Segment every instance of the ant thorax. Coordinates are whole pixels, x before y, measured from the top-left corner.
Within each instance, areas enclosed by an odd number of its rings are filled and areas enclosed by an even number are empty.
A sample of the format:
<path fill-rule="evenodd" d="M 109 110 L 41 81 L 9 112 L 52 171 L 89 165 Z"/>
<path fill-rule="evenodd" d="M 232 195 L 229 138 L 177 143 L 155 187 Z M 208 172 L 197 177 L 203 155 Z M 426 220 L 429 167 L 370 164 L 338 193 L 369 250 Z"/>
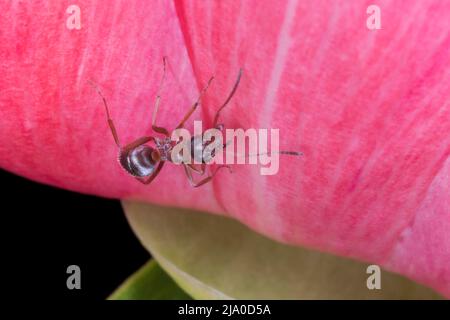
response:
<path fill-rule="evenodd" d="M 156 147 L 159 152 L 161 161 L 166 161 L 170 160 L 170 154 L 173 146 L 173 142 L 172 141 L 169 137 L 164 137 L 166 138 L 155 138 L 155 143 Z"/>

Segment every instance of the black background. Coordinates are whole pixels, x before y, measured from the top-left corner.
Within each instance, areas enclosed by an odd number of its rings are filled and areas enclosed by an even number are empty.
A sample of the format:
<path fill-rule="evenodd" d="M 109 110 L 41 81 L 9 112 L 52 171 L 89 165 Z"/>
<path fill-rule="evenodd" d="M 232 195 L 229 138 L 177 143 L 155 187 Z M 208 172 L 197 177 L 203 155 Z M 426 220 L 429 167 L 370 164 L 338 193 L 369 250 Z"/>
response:
<path fill-rule="evenodd" d="M 143 248 L 131 230 L 128 224 L 119 201 L 80 194 L 37 183 L 0 170 L 2 197 L 1 213 L 3 218 L 2 229 L 4 254 L 2 258 L 3 278 L 8 285 L 6 291 L 18 298 L 25 297 L 51 299 L 71 299 L 104 300 L 119 285 L 150 258 L 150 254 Z M 81 290 L 68 290 L 66 286 L 67 267 L 73 264 L 81 267 Z"/>
<path fill-rule="evenodd" d="M 36 183 L 0 170 L 2 202 L 0 207 L 2 216 L 2 272 L 1 276 L 3 293 L 11 300 L 20 301 L 45 301 L 44 305 L 53 309 L 57 306 L 63 306 L 54 301 L 62 300 L 67 302 L 85 300 L 102 301 L 111 294 L 113 290 L 150 258 L 149 254 L 140 244 L 128 225 L 119 201 L 84 195 Z M 257 303 L 270 305 L 272 315 L 252 316 L 256 319 L 288 318 L 294 315 L 301 315 L 309 308 L 313 313 L 333 312 L 334 317 L 339 310 L 348 317 L 350 309 L 356 312 L 358 305 L 353 302 L 325 301 L 262 301 Z M 119 305 L 124 308 L 100 309 L 102 319 L 109 311 L 116 316 L 120 314 L 129 317 L 131 310 L 154 314 L 156 310 L 169 318 L 187 318 L 178 314 L 178 310 L 187 303 L 192 306 L 212 306 L 217 309 L 222 309 L 224 302 L 190 301 L 186 302 L 166 301 L 151 301 L 144 304 L 128 303 Z M 428 315 L 431 310 L 437 311 L 439 306 L 448 308 L 444 301 L 359 301 L 360 310 L 356 315 L 365 318 L 369 309 L 373 316 L 381 317 L 386 314 L 385 307 L 401 307 L 403 316 L 407 311 L 416 314 L 422 311 Z M 81 290 L 68 290 L 66 286 L 66 268 L 73 263 L 81 267 Z M 86 310 L 69 305 L 63 317 L 85 316 Z M 35 313 L 41 309 L 23 307 L 18 309 L 14 308 L 14 313 L 29 312 Z M 233 304 L 255 304 L 255 301 L 234 301 Z M 242 317 L 229 317 L 219 314 L 215 318 L 229 319 Z M 97 312 L 91 308 L 89 312 Z"/>

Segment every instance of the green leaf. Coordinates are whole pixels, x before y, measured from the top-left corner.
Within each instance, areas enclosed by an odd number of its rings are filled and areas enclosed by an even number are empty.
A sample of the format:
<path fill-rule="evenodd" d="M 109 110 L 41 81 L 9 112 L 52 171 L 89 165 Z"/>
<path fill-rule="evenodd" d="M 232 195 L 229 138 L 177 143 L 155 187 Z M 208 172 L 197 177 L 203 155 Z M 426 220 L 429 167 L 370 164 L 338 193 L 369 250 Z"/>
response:
<path fill-rule="evenodd" d="M 177 300 L 192 299 L 184 291 L 177 286 L 177 285 L 158 264 L 155 260 L 150 260 L 122 284 L 109 298 L 111 300 Z"/>
<path fill-rule="evenodd" d="M 196 299 L 370 299 L 432 299 L 440 297 L 431 290 L 400 276 L 383 270 L 381 276 L 381 290 L 368 290 L 366 283 L 369 276 L 366 272 L 368 264 L 363 263 L 311 250 L 280 244 L 254 232 L 238 222 L 224 217 L 180 209 L 166 208 L 133 202 L 123 202 L 124 209 L 131 225 L 143 245 L 147 248 L 160 264 L 186 292 Z"/>

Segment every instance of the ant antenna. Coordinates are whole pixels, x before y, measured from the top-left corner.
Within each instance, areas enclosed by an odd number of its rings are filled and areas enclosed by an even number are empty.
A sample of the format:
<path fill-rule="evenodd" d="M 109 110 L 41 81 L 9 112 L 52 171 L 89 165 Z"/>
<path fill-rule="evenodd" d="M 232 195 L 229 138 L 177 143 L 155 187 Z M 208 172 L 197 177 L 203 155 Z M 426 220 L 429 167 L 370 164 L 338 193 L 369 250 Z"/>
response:
<path fill-rule="evenodd" d="M 250 157 L 264 155 L 279 154 L 284 155 L 299 156 L 303 156 L 303 154 L 302 152 L 290 151 L 283 151 L 273 152 L 269 151 L 271 152 L 267 152 L 252 154 L 245 155 L 243 156 L 239 156 L 242 157 L 248 158 Z"/>
<path fill-rule="evenodd" d="M 299 156 L 303 156 L 303 154 L 302 152 L 290 151 L 280 151 L 276 152 L 268 152 L 252 154 L 246 155 L 246 157 L 248 157 L 264 155 L 278 154 L 285 155 Z"/>
<path fill-rule="evenodd" d="M 239 157 L 243 157 L 247 158 L 255 156 L 265 155 L 278 154 L 296 156 L 302 156 L 304 155 L 303 152 L 291 151 L 280 151 L 276 152 L 268 151 L 269 152 L 255 153 L 257 154 L 239 155 L 240 154 L 236 155 Z M 226 147 L 232 142 L 232 140 L 228 140 L 224 145 L 223 143 L 223 148 L 225 151 L 225 153 L 235 153 L 232 151 L 230 152 L 226 151 Z"/>
<path fill-rule="evenodd" d="M 121 148 L 119 140 L 116 129 L 114 125 L 113 121 L 110 116 L 109 109 L 107 103 L 107 102 L 101 91 L 96 83 L 91 80 L 88 80 L 88 82 L 97 92 L 100 96 L 102 98 L 106 113 L 108 123 L 115 141 L 116 145 L 120 148 Z"/>
<path fill-rule="evenodd" d="M 238 77 L 231 92 L 224 103 L 219 109 L 216 113 L 213 124 L 213 127 L 216 127 L 218 121 L 219 115 L 223 108 L 226 106 L 233 96 L 239 84 L 243 71 L 242 67 L 241 69 L 240 67 Z"/>

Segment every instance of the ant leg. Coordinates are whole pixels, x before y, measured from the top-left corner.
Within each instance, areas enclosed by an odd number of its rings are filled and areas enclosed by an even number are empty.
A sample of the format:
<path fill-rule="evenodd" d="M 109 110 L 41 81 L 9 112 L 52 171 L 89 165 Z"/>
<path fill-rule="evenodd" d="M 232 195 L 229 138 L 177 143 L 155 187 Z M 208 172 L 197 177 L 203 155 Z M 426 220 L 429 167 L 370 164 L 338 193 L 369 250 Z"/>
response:
<path fill-rule="evenodd" d="M 198 182 L 194 182 L 191 171 L 191 169 L 188 165 L 184 164 L 183 163 L 185 171 L 185 172 L 192 187 L 198 187 L 203 185 L 212 180 L 212 179 L 215 175 L 220 169 L 225 167 L 229 169 L 231 173 L 231 168 L 228 166 L 224 165 L 218 166 L 214 172 L 209 176 L 203 179 Z"/>
<path fill-rule="evenodd" d="M 200 169 L 198 168 L 193 164 L 187 164 L 192 170 L 200 175 L 203 175 L 205 173 L 206 169 L 206 165 L 207 164 L 203 163 L 200 165 Z"/>
<path fill-rule="evenodd" d="M 239 73 L 236 81 L 231 92 L 224 103 L 218 110 L 214 118 L 213 124 L 213 128 L 214 128 L 218 127 L 217 122 L 218 124 L 218 120 L 220 113 L 225 107 L 231 99 L 236 91 L 238 86 L 243 72 L 242 67 L 239 71 Z M 223 125 L 219 125 L 219 126 L 223 128 Z M 217 129 L 221 130 L 220 128 Z"/>
<path fill-rule="evenodd" d="M 160 127 L 156 126 L 156 118 L 159 107 L 160 101 L 161 98 L 160 93 L 166 74 L 166 57 L 163 57 L 163 73 L 157 92 L 153 115 L 152 116 L 152 128 L 155 132 L 163 134 L 167 136 L 169 135 L 168 130 L 162 127 Z"/>
<path fill-rule="evenodd" d="M 120 142 L 118 136 L 117 131 L 114 125 L 113 121 L 110 116 L 109 110 L 106 99 L 105 98 L 102 93 L 97 84 L 96 84 L 91 80 L 87 81 L 97 92 L 100 96 L 102 98 L 106 113 L 108 125 L 109 125 L 111 131 L 116 144 L 120 149 L 121 147 Z"/>
<path fill-rule="evenodd" d="M 184 124 L 193 113 L 196 109 L 199 104 L 202 97 L 208 88 L 214 77 L 211 77 L 208 82 L 205 86 L 201 91 L 197 100 L 191 107 L 182 120 L 176 128 L 177 129 L 182 128 Z"/>
<path fill-rule="evenodd" d="M 150 141 L 155 141 L 155 138 L 151 136 L 145 136 L 140 138 L 139 138 L 125 146 L 122 150 L 125 152 L 133 149 L 137 147 Z"/>
<path fill-rule="evenodd" d="M 163 161 L 161 161 L 158 165 L 157 169 L 150 175 L 148 177 L 144 178 L 140 177 L 136 177 L 138 181 L 139 181 L 144 184 L 149 184 L 154 180 L 161 170 L 165 162 Z"/>

